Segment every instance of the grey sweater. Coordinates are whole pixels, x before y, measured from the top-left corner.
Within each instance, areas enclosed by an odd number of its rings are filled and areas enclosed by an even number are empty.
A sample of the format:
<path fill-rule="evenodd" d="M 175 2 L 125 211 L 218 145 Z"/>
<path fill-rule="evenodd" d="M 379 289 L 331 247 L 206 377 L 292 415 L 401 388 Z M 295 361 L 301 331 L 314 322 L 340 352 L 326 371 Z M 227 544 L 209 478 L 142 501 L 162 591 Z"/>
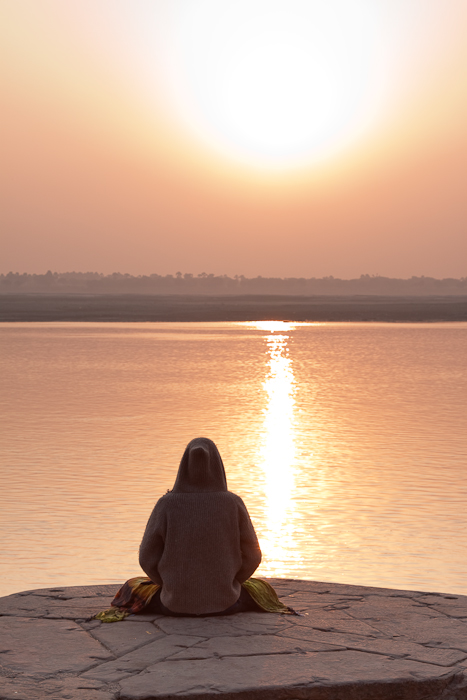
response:
<path fill-rule="evenodd" d="M 261 553 L 255 532 L 246 508 L 241 498 L 228 490 L 223 464 L 215 443 L 205 438 L 197 438 L 189 443 L 182 458 L 174 488 L 157 502 L 149 519 L 140 548 L 140 565 L 153 582 L 162 585 L 161 602 L 174 613 L 204 614 L 223 611 L 238 600 L 242 583 L 252 575 L 261 561 Z"/>

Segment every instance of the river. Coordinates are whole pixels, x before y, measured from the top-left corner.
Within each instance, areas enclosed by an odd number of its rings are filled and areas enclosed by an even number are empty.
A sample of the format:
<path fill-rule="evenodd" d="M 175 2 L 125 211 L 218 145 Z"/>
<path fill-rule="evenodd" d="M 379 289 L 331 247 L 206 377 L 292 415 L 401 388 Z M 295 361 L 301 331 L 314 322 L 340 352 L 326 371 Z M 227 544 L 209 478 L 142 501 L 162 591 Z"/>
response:
<path fill-rule="evenodd" d="M 0 515 L 2 542 L 0 595 L 40 587 L 119 582 L 140 573 L 137 553 L 144 527 L 156 499 L 172 486 L 185 445 L 196 435 L 214 439 L 223 457 L 230 489 L 245 499 L 264 551 L 260 575 L 467 594 L 467 477 L 467 323 L 398 324 L 249 322 L 243 323 L 0 323 L 0 408 L 2 425 Z"/>

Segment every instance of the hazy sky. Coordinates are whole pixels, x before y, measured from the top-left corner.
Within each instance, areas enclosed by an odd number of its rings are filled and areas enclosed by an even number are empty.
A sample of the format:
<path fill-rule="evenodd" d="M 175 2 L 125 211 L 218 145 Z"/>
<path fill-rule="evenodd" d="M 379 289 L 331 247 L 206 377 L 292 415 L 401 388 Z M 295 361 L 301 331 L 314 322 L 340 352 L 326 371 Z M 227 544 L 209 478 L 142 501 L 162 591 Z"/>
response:
<path fill-rule="evenodd" d="M 0 272 L 90 271 L 168 274 L 177 272 L 254 275 L 355 277 L 362 273 L 401 276 L 467 276 L 467 4 L 466 0 L 163 0 L 0 0 L 2 185 Z"/>

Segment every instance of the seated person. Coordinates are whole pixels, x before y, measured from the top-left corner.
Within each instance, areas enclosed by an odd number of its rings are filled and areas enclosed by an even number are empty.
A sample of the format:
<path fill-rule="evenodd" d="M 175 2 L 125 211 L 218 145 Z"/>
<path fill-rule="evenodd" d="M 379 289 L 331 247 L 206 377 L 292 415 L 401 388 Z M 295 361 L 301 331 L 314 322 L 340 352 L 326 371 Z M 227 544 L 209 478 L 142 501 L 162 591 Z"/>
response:
<path fill-rule="evenodd" d="M 151 581 L 161 587 L 154 596 L 147 610 L 161 614 L 180 616 L 224 615 L 249 610 L 263 610 L 254 601 L 242 584 L 249 579 L 261 562 L 261 553 L 256 534 L 247 510 L 241 498 L 228 490 L 223 462 L 215 444 L 207 438 L 196 438 L 189 443 L 182 458 L 174 487 L 158 500 L 149 519 L 140 548 L 140 565 Z"/>
<path fill-rule="evenodd" d="M 227 615 L 250 611 L 290 614 L 297 614 L 294 610 L 281 602 L 272 586 L 266 581 L 250 578 L 261 561 L 261 553 L 255 531 L 246 508 L 241 498 L 228 490 L 223 463 L 215 444 L 207 438 L 196 438 L 189 443 L 182 457 L 174 487 L 158 500 L 148 521 L 140 548 L 140 565 L 148 577 L 138 576 L 129 580 L 120 588 L 108 609 L 97 614 L 96 618 L 104 622 L 117 622 L 129 615 L 148 612 L 165 615 L 190 617 Z"/>

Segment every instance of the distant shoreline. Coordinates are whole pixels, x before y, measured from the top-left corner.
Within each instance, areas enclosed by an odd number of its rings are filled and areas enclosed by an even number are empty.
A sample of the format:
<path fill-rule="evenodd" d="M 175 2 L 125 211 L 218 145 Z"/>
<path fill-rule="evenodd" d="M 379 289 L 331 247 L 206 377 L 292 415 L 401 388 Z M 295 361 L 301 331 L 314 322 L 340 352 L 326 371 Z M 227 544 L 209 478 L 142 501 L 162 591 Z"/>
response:
<path fill-rule="evenodd" d="M 452 322 L 467 321 L 467 296 L 323 296 L 260 295 L 218 296 L 116 294 L 21 294 L 0 294 L 0 322 L 198 322 L 219 322 L 272 320 L 322 322 Z"/>

